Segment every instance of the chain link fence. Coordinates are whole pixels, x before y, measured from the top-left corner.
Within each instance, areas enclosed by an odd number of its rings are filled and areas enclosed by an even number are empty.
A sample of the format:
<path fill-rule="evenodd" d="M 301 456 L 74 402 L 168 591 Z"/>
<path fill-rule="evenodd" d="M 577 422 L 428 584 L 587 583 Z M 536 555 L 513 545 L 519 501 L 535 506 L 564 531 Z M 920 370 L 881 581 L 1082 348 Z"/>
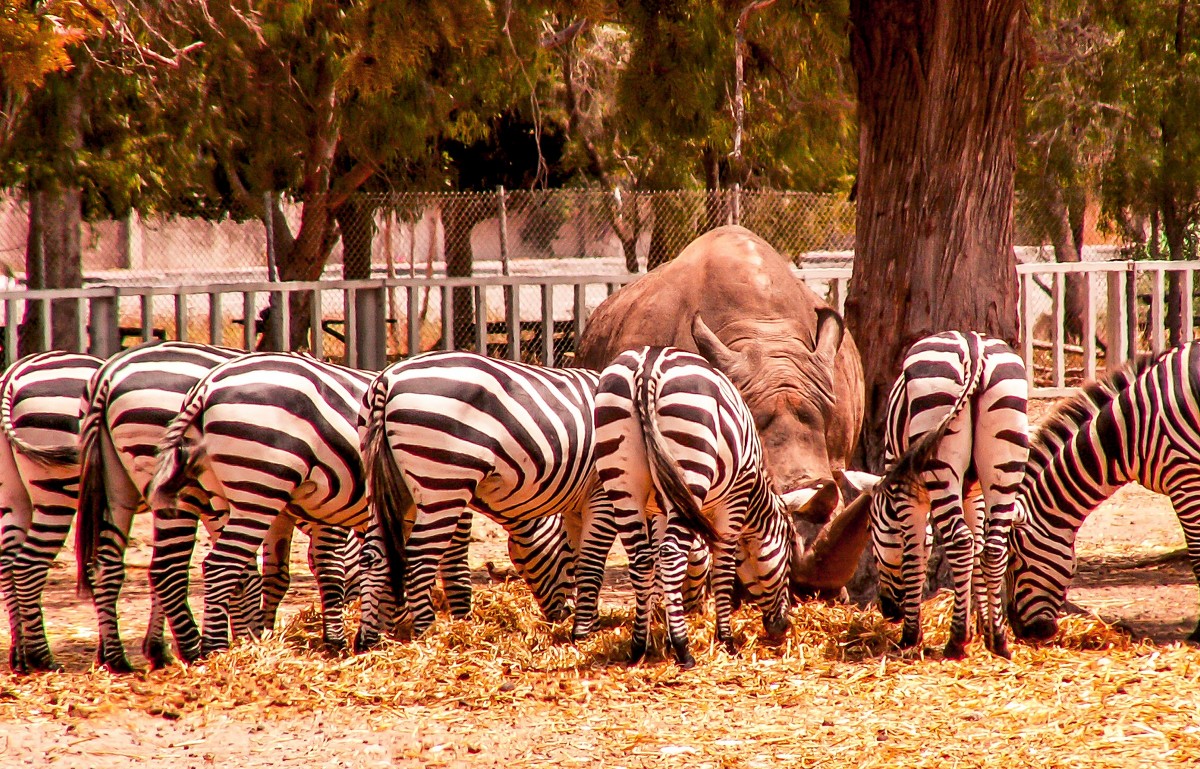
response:
<path fill-rule="evenodd" d="M 509 325 L 520 323 L 523 350 L 545 349 L 541 328 L 567 328 L 608 294 L 597 281 L 579 296 L 558 286 L 480 283 L 468 288 L 441 291 L 435 279 L 466 277 L 612 276 L 621 281 L 671 258 L 703 231 L 736 222 L 758 233 L 800 267 L 842 267 L 853 262 L 855 207 L 845 196 L 781 191 L 719 191 L 612 192 L 568 189 L 543 191 L 497 189 L 493 192 L 364 194 L 335 201 L 324 197 L 298 202 L 265 195 L 260 206 L 216 220 L 159 216 L 87 223 L 81 236 L 85 285 L 167 286 L 254 282 L 351 280 L 386 277 L 428 280 L 420 289 L 391 289 L 386 301 L 389 358 L 446 345 L 448 322 L 454 344 L 491 350 L 507 346 Z M 130 344 L 146 335 L 179 338 L 183 321 L 187 338 L 253 347 L 280 317 L 290 332 L 289 347 L 305 347 L 305 330 L 318 322 L 322 327 L 320 356 L 343 359 L 348 313 L 369 311 L 366 305 L 349 311 L 343 291 L 295 292 L 279 310 L 271 309 L 272 291 L 230 292 L 201 299 L 191 295 L 181 313 L 173 296 L 121 297 L 118 309 L 123 335 Z M 1041 206 L 1017 202 L 1015 228 L 1020 262 L 1057 261 L 1063 237 Z M 0 279 L 18 287 L 24 280 L 28 211 L 20 198 L 11 197 L 0 205 Z M 1052 341 L 1053 281 L 1081 279 L 1037 277 L 1024 295 L 1035 341 L 1042 346 Z M 1080 255 L 1084 261 L 1128 258 L 1127 251 L 1092 229 L 1082 232 Z M 574 343 L 566 332 L 555 335 L 556 360 L 562 362 Z M 1103 330 L 1105 291 L 1094 291 Z M 1150 290 L 1140 284 L 1129 291 L 1145 298 Z M 261 212 L 276 205 L 278 215 L 265 218 Z"/>

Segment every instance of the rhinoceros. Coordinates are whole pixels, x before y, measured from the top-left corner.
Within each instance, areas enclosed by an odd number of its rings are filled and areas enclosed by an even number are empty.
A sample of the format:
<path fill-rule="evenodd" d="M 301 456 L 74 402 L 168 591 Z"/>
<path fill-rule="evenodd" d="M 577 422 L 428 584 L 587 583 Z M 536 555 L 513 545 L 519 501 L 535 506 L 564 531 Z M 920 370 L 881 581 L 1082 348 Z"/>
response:
<path fill-rule="evenodd" d="M 866 505 L 858 502 L 843 508 L 835 475 L 841 477 L 856 447 L 864 413 L 863 377 L 859 353 L 840 316 L 792 273 L 790 263 L 763 239 L 741 226 L 726 226 L 709 231 L 689 244 L 677 257 L 614 293 L 594 310 L 577 345 L 575 365 L 600 370 L 624 350 L 644 346 L 674 346 L 703 355 L 737 385 L 754 416 L 763 444 L 766 463 L 777 494 L 808 487 L 816 492 L 798 524 L 792 564 L 792 585 L 796 591 L 841 589 L 854 574 L 867 540 Z"/>

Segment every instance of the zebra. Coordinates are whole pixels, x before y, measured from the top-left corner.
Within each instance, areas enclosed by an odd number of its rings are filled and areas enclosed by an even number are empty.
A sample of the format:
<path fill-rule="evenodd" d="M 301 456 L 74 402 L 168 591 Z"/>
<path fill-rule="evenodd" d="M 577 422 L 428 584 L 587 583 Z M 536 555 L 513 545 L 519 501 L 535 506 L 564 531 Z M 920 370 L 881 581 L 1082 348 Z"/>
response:
<path fill-rule="evenodd" d="M 61 669 L 52 656 L 44 626 L 41 599 L 51 565 L 66 540 L 77 501 L 79 476 L 78 443 L 81 393 L 102 361 L 85 354 L 51 351 L 22 358 L 10 366 L 0 378 L 0 585 L 8 610 L 12 644 L 8 661 L 14 672 Z"/>
<path fill-rule="evenodd" d="M 701 357 L 675 348 L 648 347 L 622 353 L 602 372 L 596 398 L 597 469 L 615 519 L 630 527 L 650 525 L 657 547 L 657 559 L 630 552 L 630 571 L 638 601 L 630 653 L 635 663 L 645 655 L 648 635 L 650 571 L 665 597 L 668 636 L 678 664 L 685 669 L 694 666 L 683 618 L 681 586 L 688 564 L 688 548 L 692 535 L 698 533 L 713 547 L 712 588 L 716 605 L 716 638 L 729 652 L 734 651 L 731 621 L 734 576 L 739 544 L 745 552 L 746 589 L 761 608 L 767 639 L 780 642 L 789 630 L 788 576 L 792 545 L 791 512 L 800 510 L 814 492 L 803 489 L 783 496 L 774 493 L 763 465 L 763 449 L 751 413 L 735 386 Z"/>
<path fill-rule="evenodd" d="M 1028 464 L 1018 500 L 1028 520 L 1013 530 L 1009 571 L 1009 620 L 1017 637 L 1036 642 L 1049 640 L 1058 630 L 1057 618 L 1075 569 L 1074 539 L 1088 514 L 1126 483 L 1133 482 L 1169 497 L 1182 526 L 1193 574 L 1200 582 L 1200 376 L 1200 343 L 1190 342 L 1155 356 L 1140 357 L 1102 379 L 1088 383 L 1074 396 L 1059 402 L 1033 433 Z M 1187 638 L 1200 643 L 1200 625 Z"/>
<path fill-rule="evenodd" d="M 345 553 L 347 529 L 367 527 L 367 514 L 363 465 L 358 449 L 357 421 L 361 402 L 372 374 L 290 353 L 248 353 L 213 368 L 188 392 L 178 416 L 172 421 L 158 447 L 157 463 L 146 496 L 155 515 L 155 549 L 150 572 L 151 582 L 166 614 L 182 657 L 190 662 L 229 647 L 229 602 L 259 547 L 280 518 L 292 516 L 309 524 L 314 545 L 313 557 L 321 598 L 326 646 L 334 651 L 346 648 L 342 611 L 345 598 Z M 205 599 L 203 636 L 198 632 L 187 599 L 188 565 L 195 536 L 196 519 L 171 514 L 179 491 L 199 487 L 228 516 L 204 564 Z M 365 553 L 364 602 L 377 599 L 381 561 Z"/>
<path fill-rule="evenodd" d="M 903 620 L 900 647 L 905 650 L 921 643 L 920 608 L 929 548 L 929 532 L 935 528 L 944 542 L 955 594 L 950 634 L 943 656 L 960 659 L 971 634 L 972 593 L 987 647 L 996 655 L 1009 658 L 1002 595 L 1008 559 L 1008 537 L 1017 513 L 1017 494 L 1028 456 L 1027 381 L 1024 364 L 1004 341 L 976 333 L 951 331 L 920 339 L 907 350 L 901 373 L 890 392 L 885 420 L 885 463 L 897 477 L 876 487 L 870 510 L 871 541 L 879 572 L 879 598 L 882 614 L 891 621 Z M 924 434 L 929 436 L 920 449 L 903 456 Z"/>
<path fill-rule="evenodd" d="M 124 556 L 134 515 L 149 509 L 143 494 L 151 477 L 156 448 L 172 418 L 179 413 L 185 394 L 209 369 L 243 354 L 241 350 L 186 342 L 171 341 L 142 344 L 111 357 L 95 374 L 83 392 L 82 425 L 79 441 L 82 462 L 76 544 L 80 592 L 91 595 L 100 627 L 96 662 L 114 672 L 132 671 L 120 638 L 116 607 L 125 576 Z M 167 657 L 163 634 L 164 616 L 153 592 L 151 614 L 142 650 L 153 669 L 165 665 Z M 253 633 L 262 623 L 258 599 L 260 592 L 256 567 L 241 601 L 238 625 Z M 217 526 L 204 496 L 187 494 L 182 505 L 186 515 L 204 515 L 206 526 Z M 280 572 L 269 563 L 265 565 L 270 575 Z M 276 543 L 268 552 L 286 551 Z M 281 595 L 287 584 L 273 589 Z"/>
<path fill-rule="evenodd" d="M 563 512 L 603 509 L 603 497 L 594 470 L 593 408 L 597 374 L 581 369 L 560 370 L 489 358 L 466 352 L 430 352 L 394 364 L 374 378 L 364 404 L 362 442 L 375 514 L 381 524 L 394 593 L 406 597 L 415 635 L 425 632 L 435 619 L 430 593 L 439 553 L 446 548 L 463 512 L 475 508 L 503 526 L 510 535 L 510 554 L 546 617 L 553 622 L 566 617 L 573 586 L 573 544 L 586 535 L 564 531 Z M 364 628 L 378 623 L 364 612 Z M 583 516 L 584 528 L 594 519 L 590 513 Z M 595 605 L 581 609 L 594 617 Z M 597 571 L 603 578 L 603 559 Z"/>

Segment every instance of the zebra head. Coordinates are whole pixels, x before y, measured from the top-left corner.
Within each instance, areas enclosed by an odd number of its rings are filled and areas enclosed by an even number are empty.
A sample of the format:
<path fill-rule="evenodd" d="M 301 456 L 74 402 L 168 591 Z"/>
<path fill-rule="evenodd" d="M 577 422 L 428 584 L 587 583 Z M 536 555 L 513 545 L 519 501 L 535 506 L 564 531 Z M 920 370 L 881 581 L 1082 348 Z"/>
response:
<path fill-rule="evenodd" d="M 1014 634 L 1024 642 L 1046 642 L 1057 633 L 1059 613 L 1075 568 L 1074 547 L 1055 546 L 1046 533 L 1035 530 L 1036 520 L 1027 520 L 1012 529 L 1010 537 L 1010 553 L 1006 584 L 1007 606 L 1009 622 Z M 1022 515 L 1025 508 L 1023 498 L 1018 507 L 1018 516 Z"/>

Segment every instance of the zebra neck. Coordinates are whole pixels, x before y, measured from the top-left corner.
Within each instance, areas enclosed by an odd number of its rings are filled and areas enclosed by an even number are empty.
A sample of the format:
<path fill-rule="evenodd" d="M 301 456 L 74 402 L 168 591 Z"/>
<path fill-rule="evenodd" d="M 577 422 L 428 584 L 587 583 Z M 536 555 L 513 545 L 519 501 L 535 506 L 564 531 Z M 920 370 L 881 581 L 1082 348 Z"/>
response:
<path fill-rule="evenodd" d="M 1064 440 L 1047 443 L 1033 442 L 1020 497 L 1031 519 L 1039 520 L 1053 528 L 1077 530 L 1092 511 L 1124 485 L 1134 479 L 1121 435 L 1128 435 L 1127 430 L 1119 429 L 1120 415 L 1109 412 L 1104 419 L 1093 418 L 1076 427 L 1075 431 Z"/>

